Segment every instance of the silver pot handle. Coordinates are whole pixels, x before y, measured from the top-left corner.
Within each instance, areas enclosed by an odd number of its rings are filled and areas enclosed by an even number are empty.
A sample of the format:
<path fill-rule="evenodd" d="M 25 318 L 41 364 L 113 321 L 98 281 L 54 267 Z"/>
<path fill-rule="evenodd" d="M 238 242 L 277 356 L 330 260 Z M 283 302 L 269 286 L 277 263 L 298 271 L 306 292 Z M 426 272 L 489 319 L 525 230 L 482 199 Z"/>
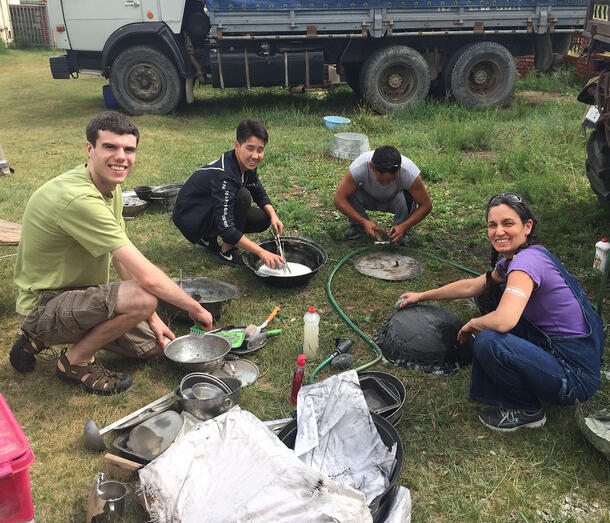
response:
<path fill-rule="evenodd" d="M 227 410 L 231 409 L 233 405 L 233 401 L 232 399 L 227 397 L 223 402 L 223 408 Z"/>

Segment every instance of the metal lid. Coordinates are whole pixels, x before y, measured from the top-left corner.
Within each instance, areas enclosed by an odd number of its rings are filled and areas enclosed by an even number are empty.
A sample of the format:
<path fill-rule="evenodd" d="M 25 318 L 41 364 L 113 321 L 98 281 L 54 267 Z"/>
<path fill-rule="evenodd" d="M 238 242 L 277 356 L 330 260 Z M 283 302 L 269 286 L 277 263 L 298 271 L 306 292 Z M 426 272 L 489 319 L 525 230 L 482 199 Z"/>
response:
<path fill-rule="evenodd" d="M 397 281 L 416 278 L 420 276 L 424 270 L 421 264 L 414 258 L 399 254 L 394 252 L 383 251 L 369 253 L 363 256 L 356 261 L 354 265 L 357 271 L 363 274 L 384 280 Z"/>
<path fill-rule="evenodd" d="M 234 377 L 240 380 L 243 386 L 246 386 L 256 381 L 260 375 L 258 366 L 249 360 L 243 359 L 236 359 L 238 360 L 225 361 L 224 365 L 219 369 L 215 370 L 212 374 L 218 377 Z"/>

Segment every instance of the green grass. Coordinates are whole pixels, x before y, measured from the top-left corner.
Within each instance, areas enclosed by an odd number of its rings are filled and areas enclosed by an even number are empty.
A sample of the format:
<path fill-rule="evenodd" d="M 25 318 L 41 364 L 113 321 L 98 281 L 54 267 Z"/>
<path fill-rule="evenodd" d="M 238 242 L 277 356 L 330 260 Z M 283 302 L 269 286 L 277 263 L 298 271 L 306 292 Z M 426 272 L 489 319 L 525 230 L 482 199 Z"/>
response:
<path fill-rule="evenodd" d="M 129 237 L 144 254 L 172 276 L 207 276 L 231 282 L 242 291 L 226 311 L 219 325 L 261 323 L 277 303 L 283 309 L 271 325 L 284 331 L 261 351 L 249 356 L 262 370 L 259 381 L 243 391 L 241 405 L 264 420 L 288 416 L 290 379 L 302 337 L 302 316 L 311 303 L 321 312 L 321 358 L 332 352 L 334 337 L 356 337 L 331 307 L 323 289 L 330 270 L 341 258 L 367 241 L 343 242 L 340 235 L 347 222 L 333 208 L 332 197 L 350 162 L 329 157 L 333 133 L 323 126 L 322 116 L 339 113 L 352 119 L 349 131 L 367 133 L 371 147 L 392 143 L 419 166 L 434 203 L 432 214 L 414 230 L 412 246 L 482 272 L 488 264 L 488 249 L 482 212 L 489 197 L 497 192 L 518 191 L 531 201 L 540 221 L 539 237 L 581 281 L 595 303 L 598 296 L 598 275 L 591 270 L 595 242 L 608 233 L 608 216 L 599 206 L 584 173 L 585 141 L 579 129 L 584 107 L 574 99 L 580 84 L 564 72 L 550 77 L 529 76 L 518 83 L 516 95 L 509 107 L 474 113 L 450 102 L 429 100 L 409 110 L 382 117 L 371 113 L 348 88 L 292 96 L 280 89 L 220 92 L 207 87 L 196 90 L 197 103 L 169 116 L 143 116 L 134 118 L 142 134 L 136 167 L 124 187 L 184 181 L 197 166 L 214 159 L 232 145 L 236 123 L 247 116 L 261 120 L 269 130 L 270 138 L 260 175 L 290 236 L 308 236 L 328 250 L 329 262 L 306 287 L 278 291 L 262 285 L 251 272 L 221 267 L 177 233 L 168 214 L 148 211 L 127 224 Z M 574 422 L 572 408 L 549 407 L 545 428 L 506 435 L 488 431 L 476 420 L 476 405 L 468 399 L 469 369 L 444 378 L 380 363 L 376 368 L 398 375 L 408 389 L 404 417 L 398 428 L 405 446 L 405 463 L 398 483 L 412 489 L 414 521 L 610 521 L 610 464 L 585 441 Z M 0 321 L 5 338 L 0 367 L 0 388 L 27 435 L 37 458 L 30 470 L 37 521 L 82 521 L 89 484 L 103 465 L 102 456 L 83 450 L 82 432 L 85 419 L 93 418 L 100 428 L 175 388 L 182 374 L 167 362 L 143 364 L 104 354 L 100 357 L 110 368 L 130 371 L 135 383 L 125 394 L 107 398 L 93 397 L 61 383 L 53 376 L 55 361 L 39 361 L 36 371 L 27 377 L 14 373 L 7 358 L 20 326 L 13 309 L 16 292 L 12 279 L 15 257 L 0 258 Z M 102 79 L 89 77 L 66 81 L 52 81 L 47 62 L 52 50 L 0 50 L 1 138 L 5 154 L 16 173 L 0 180 L 0 217 L 19 223 L 29 195 L 45 181 L 85 160 L 85 124 L 103 108 Z M 402 283 L 385 282 L 360 276 L 349 261 L 336 273 L 331 291 L 345 312 L 370 336 L 392 312 L 392 305 L 404 289 L 421 290 L 464 276 L 459 270 L 418 255 L 426 270 L 420 279 Z M 465 321 L 476 314 L 470 301 L 458 300 L 443 305 Z M 560 93 L 550 101 L 535 103 L 519 93 L 528 90 Z M 359 339 L 353 351 L 358 365 L 371 358 L 370 349 Z M 126 521 L 146 519 L 131 497 Z M 15 247 L 1 247 L 0 257 L 17 252 Z M 189 326 L 174 324 L 177 335 L 186 333 Z M 607 378 L 601 393 L 610 389 Z M 388 226 L 389 216 L 379 217 Z"/>

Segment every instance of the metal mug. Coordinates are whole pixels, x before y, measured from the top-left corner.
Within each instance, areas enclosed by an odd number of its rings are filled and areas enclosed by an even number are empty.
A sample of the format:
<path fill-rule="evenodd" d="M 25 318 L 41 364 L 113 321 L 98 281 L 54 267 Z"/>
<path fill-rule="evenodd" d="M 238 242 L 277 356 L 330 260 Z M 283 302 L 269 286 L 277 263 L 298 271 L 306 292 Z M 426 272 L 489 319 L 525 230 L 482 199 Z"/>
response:
<path fill-rule="evenodd" d="M 96 477 L 90 493 L 87 520 L 93 523 L 110 523 L 118 520 L 124 511 L 127 488 L 122 482 L 116 481 L 104 481 L 104 473 L 99 473 Z"/>

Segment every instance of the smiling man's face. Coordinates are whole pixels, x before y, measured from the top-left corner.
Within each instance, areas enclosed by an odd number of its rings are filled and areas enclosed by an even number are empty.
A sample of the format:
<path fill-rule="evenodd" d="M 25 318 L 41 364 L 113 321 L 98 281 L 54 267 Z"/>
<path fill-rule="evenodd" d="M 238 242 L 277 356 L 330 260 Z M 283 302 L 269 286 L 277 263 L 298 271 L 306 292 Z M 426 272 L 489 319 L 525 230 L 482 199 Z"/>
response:
<path fill-rule="evenodd" d="M 247 170 L 254 170 L 264 157 L 265 142 L 256 136 L 251 136 L 240 144 L 237 140 L 234 142 L 235 152 L 239 166 L 242 173 Z"/>
<path fill-rule="evenodd" d="M 95 146 L 87 141 L 87 150 L 89 157 L 88 168 L 92 179 L 97 188 L 104 194 L 112 192 L 117 185 L 124 182 L 131 170 L 135 162 L 137 143 L 136 137 L 131 134 L 118 135 L 110 131 L 99 130 Z"/>

